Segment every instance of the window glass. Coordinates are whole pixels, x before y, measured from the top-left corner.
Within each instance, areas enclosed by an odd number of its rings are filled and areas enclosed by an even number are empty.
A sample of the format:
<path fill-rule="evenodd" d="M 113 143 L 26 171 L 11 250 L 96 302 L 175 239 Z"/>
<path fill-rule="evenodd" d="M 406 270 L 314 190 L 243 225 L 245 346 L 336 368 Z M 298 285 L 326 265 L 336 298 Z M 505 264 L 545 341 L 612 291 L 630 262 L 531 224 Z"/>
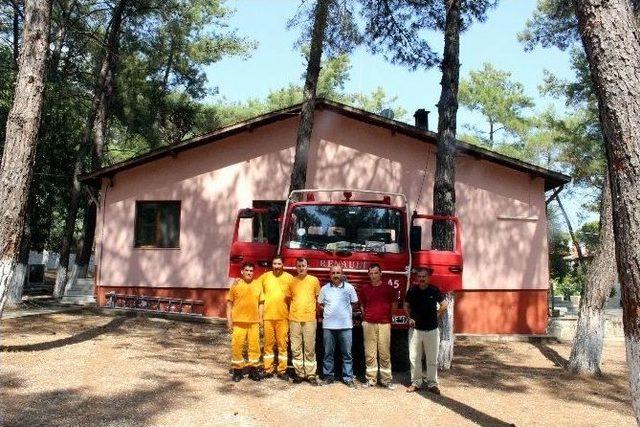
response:
<path fill-rule="evenodd" d="M 180 232 L 180 211 L 181 205 L 180 201 L 136 201 L 135 242 L 135 247 L 179 248 Z"/>
<path fill-rule="evenodd" d="M 402 211 L 393 208 L 342 205 L 303 205 L 295 208 L 292 213 L 286 241 L 289 248 L 316 249 L 335 251 L 354 251 L 398 253 L 404 249 L 403 229 L 404 217 Z"/>
<path fill-rule="evenodd" d="M 237 241 L 241 242 L 262 243 L 273 243 L 269 237 L 269 227 L 275 225 L 275 244 L 277 244 L 278 223 L 276 219 L 270 218 L 267 212 L 254 212 L 252 218 L 239 218 Z"/>

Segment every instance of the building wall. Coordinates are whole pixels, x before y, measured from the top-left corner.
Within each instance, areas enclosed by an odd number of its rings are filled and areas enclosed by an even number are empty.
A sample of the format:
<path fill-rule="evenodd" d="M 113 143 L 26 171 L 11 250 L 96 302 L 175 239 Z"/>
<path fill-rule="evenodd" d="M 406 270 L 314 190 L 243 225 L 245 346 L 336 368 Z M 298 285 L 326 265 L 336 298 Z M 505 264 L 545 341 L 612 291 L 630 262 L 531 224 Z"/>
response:
<path fill-rule="evenodd" d="M 464 289 L 548 289 L 548 273 L 547 237 L 543 180 L 493 163 L 463 155 L 456 158 L 456 195 L 457 215 L 461 220 L 465 263 L 463 275 Z M 338 187 L 383 190 L 407 194 L 411 209 L 416 209 L 424 213 L 432 213 L 432 192 L 435 167 L 435 146 L 330 112 L 324 111 L 316 126 L 318 138 L 314 138 L 311 150 L 317 154 L 309 159 L 309 181 L 315 188 Z"/>
<path fill-rule="evenodd" d="M 104 223 L 99 246 L 100 253 L 99 284 L 114 286 L 137 286 L 202 288 L 219 288 L 228 286 L 227 272 L 228 255 L 237 209 L 251 206 L 252 199 L 285 199 L 288 188 L 284 183 L 288 181 L 293 153 L 292 137 L 295 133 L 296 122 L 292 119 L 229 138 L 219 142 L 179 153 L 175 158 L 169 157 L 117 174 L 104 194 Z M 146 249 L 134 248 L 134 221 L 136 200 L 181 200 L 180 249 Z"/>
<path fill-rule="evenodd" d="M 165 293 L 170 289 L 206 288 L 207 300 L 218 301 L 227 285 L 228 254 L 237 209 L 251 206 L 252 199 L 285 199 L 287 192 L 298 118 L 294 117 L 116 174 L 111 183 L 105 179 L 98 232 L 98 298 L 103 301 L 103 292 L 144 287 L 146 294 Z M 547 248 L 543 180 L 485 161 L 462 155 L 457 158 L 456 190 L 458 215 L 463 226 L 464 267 L 464 287 L 470 290 L 531 290 L 532 295 L 544 294 L 548 284 Z M 435 167 L 435 146 L 325 110 L 317 112 L 308 168 L 308 188 L 341 187 L 401 192 L 407 195 L 411 208 L 422 212 L 431 213 L 433 178 Z M 133 247 L 135 200 L 177 200 L 182 200 L 180 249 L 137 249 Z M 478 322 L 456 313 L 460 331 L 473 332 Z M 460 297 L 470 307 L 492 294 L 478 294 Z M 225 308 L 216 306 L 206 309 L 206 315 L 222 315 Z M 511 327 L 521 330 L 522 314 Z M 507 298 L 500 308 L 517 301 Z M 529 329 L 540 331 L 540 320 Z M 546 295 L 543 321 L 546 326 Z M 482 329 L 493 328 L 484 323 Z"/>

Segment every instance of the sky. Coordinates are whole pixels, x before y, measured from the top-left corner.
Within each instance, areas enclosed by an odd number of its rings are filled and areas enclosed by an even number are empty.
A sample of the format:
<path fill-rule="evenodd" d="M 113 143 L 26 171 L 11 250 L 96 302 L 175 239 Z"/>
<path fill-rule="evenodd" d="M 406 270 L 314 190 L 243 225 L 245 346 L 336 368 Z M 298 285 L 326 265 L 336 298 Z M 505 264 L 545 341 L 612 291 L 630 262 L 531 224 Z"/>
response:
<path fill-rule="evenodd" d="M 258 46 L 247 59 L 227 58 L 206 68 L 209 83 L 218 88 L 218 95 L 208 100 L 244 101 L 250 98 L 264 98 L 268 93 L 293 83 L 301 84 L 306 65 L 294 44 L 300 33 L 299 28 L 286 29 L 287 21 L 295 14 L 301 0 L 227 0 L 225 4 L 236 11 L 229 21 L 229 29 L 236 29 L 238 35 L 258 42 Z M 539 48 L 526 53 L 517 38 L 536 7 L 536 0 L 502 0 L 496 9 L 490 11 L 486 23 L 475 23 L 461 38 L 461 77 L 467 76 L 470 70 L 479 70 L 486 61 L 499 69 L 510 72 L 513 80 L 523 84 L 527 95 L 531 96 L 537 104 L 533 111 L 541 111 L 551 103 L 560 111 L 564 110 L 562 103 L 539 94 L 538 87 L 542 82 L 545 68 L 561 78 L 572 78 L 568 53 L 554 48 L 545 49 Z M 433 130 L 437 121 L 437 102 L 440 95 L 440 70 L 436 68 L 413 71 L 386 62 L 382 56 L 373 56 L 364 48 L 358 48 L 351 56 L 350 79 L 345 88 L 346 92 L 369 93 L 381 85 L 388 96 L 397 96 L 395 104 L 408 111 L 407 121 L 411 121 L 414 110 L 422 108 L 432 111 L 429 127 Z M 460 108 L 458 112 L 458 131 L 464 131 L 464 124 L 480 126 L 485 124 L 479 114 Z M 425 35 L 435 51 L 442 52 L 442 34 L 429 33 Z M 582 223 L 577 204 L 568 199 L 568 209 L 573 222 Z"/>

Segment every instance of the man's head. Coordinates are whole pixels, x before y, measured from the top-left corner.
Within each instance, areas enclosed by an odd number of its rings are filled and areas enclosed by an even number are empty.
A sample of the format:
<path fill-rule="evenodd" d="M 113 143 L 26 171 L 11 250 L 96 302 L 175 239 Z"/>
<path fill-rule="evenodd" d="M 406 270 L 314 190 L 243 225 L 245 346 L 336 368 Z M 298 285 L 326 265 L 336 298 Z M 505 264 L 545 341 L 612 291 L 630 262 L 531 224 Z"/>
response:
<path fill-rule="evenodd" d="M 305 276 L 307 273 L 308 266 L 308 262 L 306 258 L 300 257 L 296 259 L 296 269 L 298 276 Z"/>
<path fill-rule="evenodd" d="M 419 286 L 423 287 L 428 286 L 429 282 L 430 273 L 428 269 L 424 267 L 421 267 L 417 269 L 416 274 L 416 279 Z"/>
<path fill-rule="evenodd" d="M 276 255 L 272 260 L 272 269 L 273 273 L 277 276 L 281 275 L 283 271 L 283 260 L 281 256 L 280 255 Z"/>
<path fill-rule="evenodd" d="M 343 273 L 342 266 L 336 264 L 330 267 L 330 279 L 333 284 L 338 285 L 343 281 Z"/>
<path fill-rule="evenodd" d="M 376 263 L 374 263 L 369 266 L 368 272 L 370 279 L 373 284 L 379 284 L 381 281 L 382 274 L 380 265 Z"/>
<path fill-rule="evenodd" d="M 242 265 L 241 272 L 242 277 L 246 282 L 250 282 L 253 278 L 254 272 L 254 264 L 251 262 L 246 262 Z"/>

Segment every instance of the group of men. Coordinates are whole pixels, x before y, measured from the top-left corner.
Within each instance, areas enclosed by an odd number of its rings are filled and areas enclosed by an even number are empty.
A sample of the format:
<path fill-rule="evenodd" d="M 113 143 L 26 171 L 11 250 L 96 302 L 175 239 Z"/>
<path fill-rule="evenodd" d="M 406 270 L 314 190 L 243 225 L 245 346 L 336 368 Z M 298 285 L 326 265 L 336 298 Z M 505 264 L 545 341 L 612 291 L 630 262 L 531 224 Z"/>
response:
<path fill-rule="evenodd" d="M 289 343 L 294 371 L 293 383 L 307 382 L 316 386 L 335 382 L 335 352 L 338 347 L 342 360 L 342 382 L 351 388 L 355 388 L 352 351 L 353 309 L 361 308 L 367 378 L 364 387 L 381 386 L 393 390 L 390 348 L 392 309 L 397 300 L 397 292 L 393 287 L 382 282 L 382 271 L 379 264 L 371 264 L 368 269 L 370 282 L 361 286 L 359 294 L 346 279 L 340 265 L 330 266 L 330 281 L 321 287 L 318 278 L 308 273 L 308 261 L 304 258 L 296 259 L 296 276 L 285 272 L 282 258 L 277 256 L 272 259 L 272 269 L 254 280 L 254 265 L 249 262 L 243 264 L 240 278 L 230 287 L 227 298 L 227 322 L 231 335 L 233 381 L 239 382 L 244 376 L 244 368 L 249 367 L 249 378 L 255 381 L 276 376 L 287 382 L 290 378 L 287 372 L 288 353 L 287 348 Z M 411 384 L 406 391 L 413 392 L 424 386 L 433 393 L 440 394 L 437 378 L 437 355 L 439 340 L 436 317 L 447 309 L 447 304 L 438 288 L 429 284 L 429 271 L 420 268 L 416 273 L 417 284 L 409 288 L 405 297 L 404 308 L 409 321 L 409 353 L 411 365 Z M 322 382 L 318 377 L 315 349 L 318 307 L 321 311 L 324 352 L 322 367 Z M 264 346 L 262 368 L 260 362 L 260 323 L 264 330 Z M 426 373 L 422 368 L 422 355 L 426 356 Z M 248 348 L 246 360 L 244 356 L 245 343 Z"/>

